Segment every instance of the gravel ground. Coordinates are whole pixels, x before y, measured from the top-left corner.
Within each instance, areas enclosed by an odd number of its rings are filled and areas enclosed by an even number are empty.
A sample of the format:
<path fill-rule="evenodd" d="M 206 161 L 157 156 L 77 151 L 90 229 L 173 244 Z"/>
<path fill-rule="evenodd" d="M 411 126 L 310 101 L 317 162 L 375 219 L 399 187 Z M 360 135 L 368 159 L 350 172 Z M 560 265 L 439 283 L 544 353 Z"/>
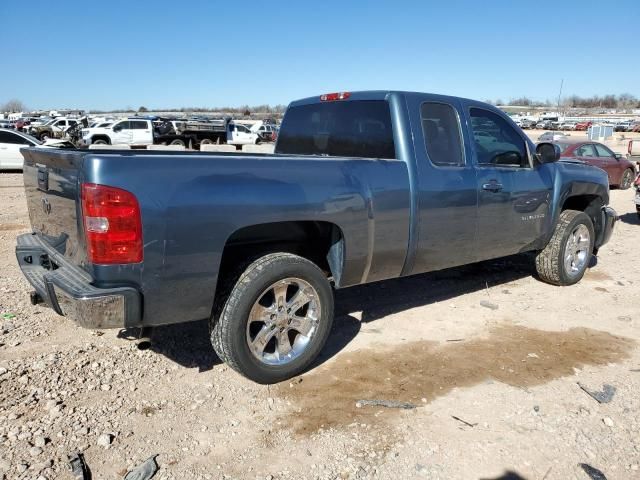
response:
<path fill-rule="evenodd" d="M 524 255 L 415 277 L 338 291 L 336 325 L 321 359 L 312 371 L 287 383 L 270 387 L 253 384 L 220 363 L 210 347 L 204 322 L 155 329 L 152 348 L 142 351 L 123 332 L 83 330 L 44 307 L 29 305 L 29 286 L 19 272 L 13 253 L 16 234 L 28 231 L 29 222 L 19 174 L 2 173 L 0 183 L 0 479 L 71 479 L 66 457 L 82 451 L 95 479 L 120 479 L 130 469 L 156 453 L 160 469 L 155 479 L 211 479 L 228 478 L 273 479 L 419 478 L 436 479 L 589 479 L 579 463 L 585 463 L 604 472 L 608 479 L 640 479 L 640 355 L 636 342 L 640 333 L 640 313 L 633 294 L 640 283 L 640 260 L 637 254 L 639 223 L 634 212 L 632 191 L 612 191 L 612 204 L 621 216 L 612 240 L 579 285 L 560 289 L 535 280 L 531 259 Z M 609 384 L 616 390 L 610 403 L 598 403 L 577 385 L 596 391 Z M 358 400 L 398 401 L 407 408 L 387 408 Z"/>

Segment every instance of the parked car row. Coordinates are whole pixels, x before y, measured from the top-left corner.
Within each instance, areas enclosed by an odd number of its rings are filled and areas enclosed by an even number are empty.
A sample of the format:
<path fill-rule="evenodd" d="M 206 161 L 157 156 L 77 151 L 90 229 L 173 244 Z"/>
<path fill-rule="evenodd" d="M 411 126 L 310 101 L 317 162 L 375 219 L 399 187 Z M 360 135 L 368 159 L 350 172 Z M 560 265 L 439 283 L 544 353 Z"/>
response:
<path fill-rule="evenodd" d="M 593 125 L 593 121 L 584 121 L 580 122 L 572 121 L 568 121 L 562 122 L 550 120 L 537 121 L 529 120 L 517 120 L 514 122 L 523 129 L 537 129 L 550 130 L 573 131 L 586 131 Z M 601 122 L 606 125 L 613 125 L 614 131 L 619 132 L 640 132 L 640 122 L 639 122 L 629 120 L 620 122 L 614 124 L 610 122 Z"/>
<path fill-rule="evenodd" d="M 277 135 L 277 130 L 275 126 L 268 124 L 258 125 L 255 129 L 251 129 L 244 125 L 236 123 L 229 118 L 206 121 L 187 121 L 153 117 L 132 117 L 120 120 L 108 125 L 81 129 L 78 143 L 82 146 L 86 146 L 94 144 L 104 144 L 109 145 L 120 144 L 140 146 L 158 144 L 186 146 L 197 149 L 202 144 L 223 143 L 239 146 L 274 140 Z"/>

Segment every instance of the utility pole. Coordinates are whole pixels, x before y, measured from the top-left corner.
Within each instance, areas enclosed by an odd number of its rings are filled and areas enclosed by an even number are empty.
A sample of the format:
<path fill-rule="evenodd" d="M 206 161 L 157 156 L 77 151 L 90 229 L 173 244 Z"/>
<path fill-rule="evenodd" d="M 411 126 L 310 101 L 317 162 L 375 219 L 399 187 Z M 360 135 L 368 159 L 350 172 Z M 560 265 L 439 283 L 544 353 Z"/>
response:
<path fill-rule="evenodd" d="M 559 115 L 560 113 L 560 103 L 562 91 L 563 85 L 563 79 L 561 79 L 560 89 L 557 102 L 557 109 Z"/>

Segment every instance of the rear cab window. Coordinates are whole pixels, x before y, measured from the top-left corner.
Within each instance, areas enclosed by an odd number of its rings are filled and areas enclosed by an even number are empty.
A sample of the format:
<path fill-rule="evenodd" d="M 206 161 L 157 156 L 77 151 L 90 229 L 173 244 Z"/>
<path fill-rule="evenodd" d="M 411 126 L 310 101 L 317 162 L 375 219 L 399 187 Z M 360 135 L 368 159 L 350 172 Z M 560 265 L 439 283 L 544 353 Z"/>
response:
<path fill-rule="evenodd" d="M 280 130 L 275 153 L 303 155 L 392 159 L 396 157 L 391 118 L 388 102 L 383 100 L 353 100 L 349 101 L 336 101 L 293 106 L 288 109 Z"/>
<path fill-rule="evenodd" d="M 461 129 L 458 115 L 456 110 L 450 105 L 444 103 L 434 102 L 424 102 L 421 107 L 421 114 L 423 133 L 425 141 L 425 147 L 429 158 L 434 165 L 441 166 L 463 166 L 465 163 Z"/>

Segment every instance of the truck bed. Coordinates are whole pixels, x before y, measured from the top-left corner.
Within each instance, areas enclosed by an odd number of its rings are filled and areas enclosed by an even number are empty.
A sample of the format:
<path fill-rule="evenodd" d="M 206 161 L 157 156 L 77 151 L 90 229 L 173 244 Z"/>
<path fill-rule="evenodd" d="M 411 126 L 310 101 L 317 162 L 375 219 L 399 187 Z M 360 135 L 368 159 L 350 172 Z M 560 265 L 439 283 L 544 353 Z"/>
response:
<path fill-rule="evenodd" d="M 139 325 L 160 325 L 210 317 L 222 255 L 227 241 L 245 227 L 258 224 L 286 225 L 289 229 L 293 222 L 317 222 L 336 225 L 345 241 L 343 270 L 336 282 L 343 286 L 399 276 L 402 270 L 408 245 L 410 192 L 407 166 L 403 161 L 350 158 L 311 157 L 271 154 L 84 150 L 25 149 L 24 179 L 31 222 L 36 239 L 45 247 L 56 251 L 68 262 L 86 272 L 95 287 L 130 286 L 141 292 L 143 307 Z M 144 259 L 142 263 L 122 265 L 95 265 L 88 262 L 83 230 L 79 191 L 82 182 L 113 186 L 134 193 L 140 205 L 143 229 Z"/>

